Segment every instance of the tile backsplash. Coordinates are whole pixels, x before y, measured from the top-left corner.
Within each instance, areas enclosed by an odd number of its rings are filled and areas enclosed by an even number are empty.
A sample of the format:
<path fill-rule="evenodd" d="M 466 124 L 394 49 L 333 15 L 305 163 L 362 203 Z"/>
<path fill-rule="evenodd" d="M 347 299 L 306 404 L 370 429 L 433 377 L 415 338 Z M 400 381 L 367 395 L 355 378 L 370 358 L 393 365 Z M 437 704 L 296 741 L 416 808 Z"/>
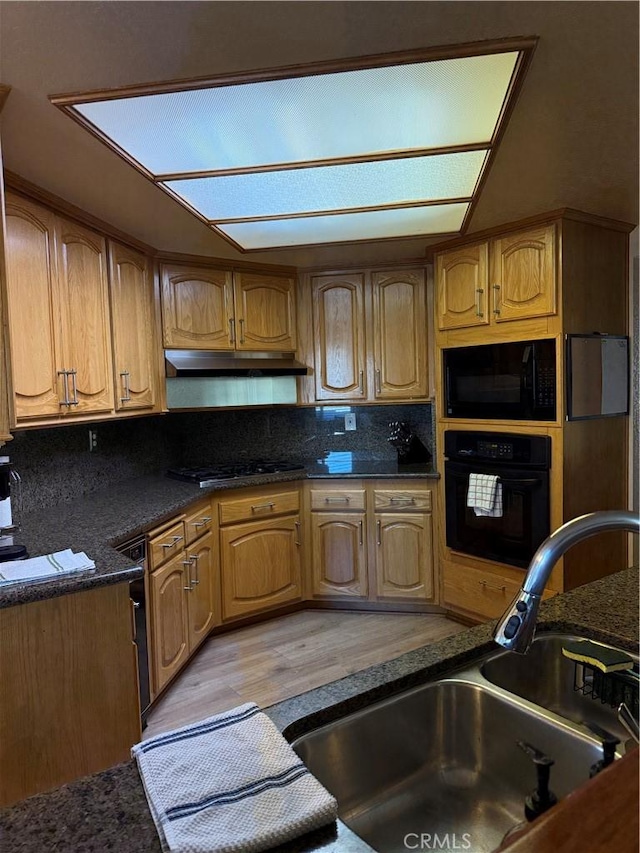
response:
<path fill-rule="evenodd" d="M 80 425 L 68 425 L 47 429 L 18 431 L 2 452 L 10 457 L 22 479 L 25 511 L 65 502 L 129 478 L 162 471 L 171 466 L 208 464 L 250 458 L 288 458 L 298 460 L 320 459 L 329 452 L 351 452 L 358 458 L 395 459 L 396 451 L 387 441 L 390 421 L 405 421 L 428 449 L 433 452 L 434 430 L 431 404 L 359 407 L 339 406 L 308 408 L 288 407 L 265 409 L 193 412 Z M 346 431 L 344 415 L 355 413 L 356 431 Z M 89 428 L 97 432 L 97 448 L 89 452 Z"/>

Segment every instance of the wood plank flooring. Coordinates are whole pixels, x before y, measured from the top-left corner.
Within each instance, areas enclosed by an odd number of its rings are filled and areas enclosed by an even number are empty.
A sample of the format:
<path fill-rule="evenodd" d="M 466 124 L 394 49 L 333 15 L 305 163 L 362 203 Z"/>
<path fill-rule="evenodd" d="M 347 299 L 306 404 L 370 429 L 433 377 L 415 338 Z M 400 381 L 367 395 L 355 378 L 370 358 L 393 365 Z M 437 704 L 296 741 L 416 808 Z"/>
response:
<path fill-rule="evenodd" d="M 438 614 L 357 613 L 336 611 L 309 610 L 288 615 L 210 638 L 153 708 L 142 738 L 147 738 L 225 710 L 247 701 L 254 701 L 262 708 L 291 697 L 463 631 L 465 627 Z"/>

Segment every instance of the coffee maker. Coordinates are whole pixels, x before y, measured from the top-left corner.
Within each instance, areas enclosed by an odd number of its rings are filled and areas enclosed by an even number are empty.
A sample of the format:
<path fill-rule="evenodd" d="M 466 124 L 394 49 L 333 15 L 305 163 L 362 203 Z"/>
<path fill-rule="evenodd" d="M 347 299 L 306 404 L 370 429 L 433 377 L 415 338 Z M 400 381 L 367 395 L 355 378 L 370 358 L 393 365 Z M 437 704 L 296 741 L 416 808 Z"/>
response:
<path fill-rule="evenodd" d="M 21 479 L 18 473 L 11 464 L 9 457 L 0 455 L 0 562 L 25 559 L 28 555 L 25 546 L 16 543 L 15 538 L 19 530 L 19 522 L 22 509 L 22 498 Z"/>

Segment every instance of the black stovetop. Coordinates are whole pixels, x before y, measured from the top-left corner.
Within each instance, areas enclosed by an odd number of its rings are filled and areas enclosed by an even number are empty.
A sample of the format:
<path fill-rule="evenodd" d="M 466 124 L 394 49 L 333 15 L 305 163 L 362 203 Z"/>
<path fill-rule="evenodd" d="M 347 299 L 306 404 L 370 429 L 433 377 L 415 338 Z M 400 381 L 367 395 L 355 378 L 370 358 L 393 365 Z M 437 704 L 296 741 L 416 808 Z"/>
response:
<path fill-rule="evenodd" d="M 169 469 L 166 473 L 168 477 L 179 480 L 198 484 L 203 487 L 215 484 L 216 482 L 239 478 L 248 478 L 293 471 L 304 471 L 304 467 L 301 463 L 281 460 L 274 460 L 256 459 L 230 463 L 209 465 L 198 467 L 185 467 Z"/>

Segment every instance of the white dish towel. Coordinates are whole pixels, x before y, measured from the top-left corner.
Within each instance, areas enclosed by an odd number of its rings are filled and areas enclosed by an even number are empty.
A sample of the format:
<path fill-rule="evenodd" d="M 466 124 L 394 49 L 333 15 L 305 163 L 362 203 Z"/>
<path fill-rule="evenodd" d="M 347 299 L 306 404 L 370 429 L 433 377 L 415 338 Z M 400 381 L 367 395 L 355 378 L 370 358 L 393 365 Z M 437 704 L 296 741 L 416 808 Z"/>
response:
<path fill-rule="evenodd" d="M 26 580 L 47 580 L 66 573 L 86 571 L 95 569 L 95 563 L 83 552 L 75 553 L 70 548 L 66 550 L 28 559 L 0 563 L 0 586 L 10 583 L 14 583 Z"/>
<path fill-rule="evenodd" d="M 251 853 L 268 849 L 335 820 L 337 816 L 337 802 L 310 773 L 272 722 L 254 703 L 247 703 L 226 712 L 141 742 L 132 748 L 163 850 L 175 853 Z"/>
<path fill-rule="evenodd" d="M 497 475 L 490 475 L 470 472 L 467 497 L 467 506 L 473 508 L 475 516 L 502 517 L 503 513 L 502 496 L 502 486 Z"/>

